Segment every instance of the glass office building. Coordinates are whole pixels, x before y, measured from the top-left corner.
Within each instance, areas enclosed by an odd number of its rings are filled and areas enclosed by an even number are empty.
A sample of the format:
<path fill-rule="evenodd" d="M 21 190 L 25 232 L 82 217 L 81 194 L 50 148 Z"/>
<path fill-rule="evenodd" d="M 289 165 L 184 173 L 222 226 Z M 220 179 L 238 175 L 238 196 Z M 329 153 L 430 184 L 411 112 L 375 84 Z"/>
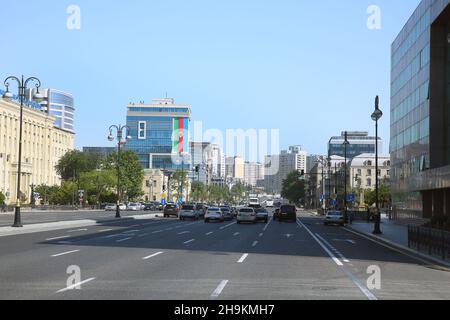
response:
<path fill-rule="evenodd" d="M 375 137 L 369 136 L 367 132 L 355 132 L 347 131 L 347 140 L 349 143 L 346 148 L 347 158 L 351 159 L 358 156 L 362 154 L 368 153 L 375 154 Z M 345 132 L 341 132 L 341 136 L 335 136 L 330 138 L 328 145 L 328 157 L 337 156 L 344 157 L 345 155 L 344 140 L 345 142 Z M 383 149 L 382 140 L 379 136 L 378 141 L 378 148 L 381 153 Z"/>
<path fill-rule="evenodd" d="M 450 28 L 450 0 L 423 0 L 410 18 L 393 43 L 391 50 L 391 108 L 390 139 L 392 194 L 394 213 L 397 218 L 429 218 L 433 215 L 446 214 L 450 212 L 450 72 L 449 64 L 450 60 L 449 40 Z"/>
<path fill-rule="evenodd" d="M 39 91 L 44 97 L 43 101 L 39 102 L 41 106 L 41 110 L 46 112 L 56 117 L 55 126 L 59 128 L 70 132 L 74 132 L 74 115 L 75 111 L 74 104 L 74 100 L 73 96 L 69 93 L 60 90 L 47 88 L 40 88 Z M 27 99 L 31 101 L 37 89 L 27 89 Z"/>
<path fill-rule="evenodd" d="M 161 169 L 172 170 L 181 169 L 183 165 L 185 170 L 190 170 L 190 156 L 185 156 L 189 154 L 189 125 L 191 110 L 189 106 L 175 104 L 173 99 L 168 98 L 164 99 L 154 99 L 152 104 L 146 104 L 142 103 L 136 104 L 132 103 L 127 106 L 127 124 L 130 129 L 129 135 L 133 138 L 125 144 L 125 149 L 133 151 L 138 155 L 140 162 L 145 169 Z M 183 160 L 178 156 L 184 154 Z"/>

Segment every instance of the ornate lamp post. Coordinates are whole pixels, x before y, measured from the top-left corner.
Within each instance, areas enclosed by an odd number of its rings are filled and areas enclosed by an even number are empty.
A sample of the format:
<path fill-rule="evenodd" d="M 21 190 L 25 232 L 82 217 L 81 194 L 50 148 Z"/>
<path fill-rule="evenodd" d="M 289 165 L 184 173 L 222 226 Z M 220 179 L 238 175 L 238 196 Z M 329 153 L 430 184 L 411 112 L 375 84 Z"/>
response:
<path fill-rule="evenodd" d="M 21 79 L 14 76 L 10 76 L 5 79 L 4 84 L 6 88 L 6 91 L 3 96 L 4 99 L 12 99 L 14 98 L 13 94 L 9 91 L 9 81 L 12 80 L 16 81 L 18 85 L 18 95 L 20 102 L 20 110 L 19 133 L 18 160 L 17 190 L 16 199 L 16 205 L 15 210 L 14 223 L 11 227 L 23 227 L 21 220 L 21 214 L 20 209 L 21 205 L 20 200 L 21 190 L 21 176 L 22 174 L 21 169 L 22 147 L 23 114 L 23 106 L 25 98 L 28 82 L 36 82 L 35 86 L 37 90 L 33 97 L 36 102 L 43 100 L 43 96 L 39 92 L 39 88 L 41 87 L 41 83 L 39 79 L 34 77 L 31 77 L 25 80 L 23 74 Z"/>
<path fill-rule="evenodd" d="M 120 198 L 121 194 L 120 189 L 120 161 L 121 145 L 125 144 L 126 140 L 130 140 L 131 136 L 127 135 L 125 141 L 122 141 L 123 135 L 123 130 L 126 129 L 128 133 L 130 130 L 128 126 L 115 125 L 111 125 L 109 129 L 110 133 L 108 137 L 109 142 L 110 141 L 114 141 L 115 137 L 117 139 L 118 143 L 117 164 L 116 162 L 117 176 L 117 197 L 116 214 L 116 218 L 121 218 L 120 213 Z M 113 129 L 117 130 L 116 131 L 116 137 L 113 136 Z"/>
<path fill-rule="evenodd" d="M 371 116 L 372 120 L 375 121 L 375 140 L 376 138 L 375 145 L 375 171 L 376 175 L 375 179 L 376 183 L 375 190 L 376 188 L 376 205 L 375 222 L 374 227 L 373 234 L 381 234 L 380 224 L 380 220 L 381 216 L 380 217 L 379 202 L 379 192 L 378 169 L 378 120 L 382 117 L 383 113 L 379 108 L 379 98 L 380 97 L 376 96 L 375 103 L 375 110 Z"/>

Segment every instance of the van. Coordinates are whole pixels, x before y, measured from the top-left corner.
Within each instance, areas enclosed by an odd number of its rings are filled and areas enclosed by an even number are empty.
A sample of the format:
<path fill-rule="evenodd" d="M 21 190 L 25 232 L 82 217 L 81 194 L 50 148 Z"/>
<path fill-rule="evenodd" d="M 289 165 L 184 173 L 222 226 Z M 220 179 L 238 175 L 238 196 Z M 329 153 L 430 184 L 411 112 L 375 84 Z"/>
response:
<path fill-rule="evenodd" d="M 296 222 L 297 218 L 297 211 L 296 206 L 292 205 L 282 205 L 279 209 L 279 211 L 277 215 L 277 218 L 280 222 L 284 220 L 288 220 L 294 222 Z"/>

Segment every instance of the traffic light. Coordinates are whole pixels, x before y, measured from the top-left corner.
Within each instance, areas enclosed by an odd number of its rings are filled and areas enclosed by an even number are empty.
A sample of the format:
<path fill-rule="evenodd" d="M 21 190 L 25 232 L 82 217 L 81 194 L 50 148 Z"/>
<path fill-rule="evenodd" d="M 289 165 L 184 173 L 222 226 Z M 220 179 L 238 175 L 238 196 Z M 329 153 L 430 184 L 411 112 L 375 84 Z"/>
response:
<path fill-rule="evenodd" d="M 195 170 L 195 171 L 197 174 L 200 170 L 200 166 L 198 165 L 196 165 Z"/>

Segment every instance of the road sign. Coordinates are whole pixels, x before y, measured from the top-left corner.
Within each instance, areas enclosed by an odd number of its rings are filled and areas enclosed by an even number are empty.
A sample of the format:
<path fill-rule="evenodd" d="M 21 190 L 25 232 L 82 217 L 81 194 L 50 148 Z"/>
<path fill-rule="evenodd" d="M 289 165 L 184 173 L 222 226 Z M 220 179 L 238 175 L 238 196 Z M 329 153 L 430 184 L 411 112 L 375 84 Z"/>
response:
<path fill-rule="evenodd" d="M 81 198 L 84 194 L 85 190 L 78 190 L 78 193 Z"/>
<path fill-rule="evenodd" d="M 330 201 L 330 205 L 335 206 L 337 205 L 337 201 L 334 199 Z"/>
<path fill-rule="evenodd" d="M 354 202 L 356 197 L 355 198 L 355 194 L 348 194 L 347 197 L 347 201 L 350 202 Z"/>
<path fill-rule="evenodd" d="M 337 199 L 337 195 L 336 194 L 332 194 L 331 197 L 331 199 L 336 200 Z"/>
<path fill-rule="evenodd" d="M 322 194 L 320 197 L 321 202 L 322 201 L 325 200 L 325 195 Z"/>

